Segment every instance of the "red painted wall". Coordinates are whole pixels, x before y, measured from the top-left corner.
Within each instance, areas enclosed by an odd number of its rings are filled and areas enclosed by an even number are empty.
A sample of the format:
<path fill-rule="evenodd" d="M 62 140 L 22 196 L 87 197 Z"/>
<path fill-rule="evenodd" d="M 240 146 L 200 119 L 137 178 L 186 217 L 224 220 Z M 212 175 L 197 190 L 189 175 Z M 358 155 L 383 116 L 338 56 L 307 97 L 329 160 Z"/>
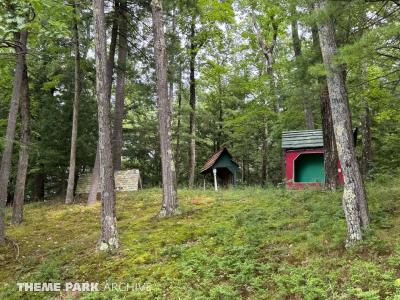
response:
<path fill-rule="evenodd" d="M 309 153 L 324 153 L 324 148 L 319 148 L 317 149 L 309 149 L 287 150 L 285 152 L 285 160 L 286 186 L 293 189 L 300 188 L 308 187 L 312 186 L 319 187 L 322 185 L 319 183 L 300 183 L 294 182 L 294 162 L 297 157 L 302 154 Z M 343 176 L 340 164 L 338 160 L 339 181 L 342 185 L 344 182 Z"/>

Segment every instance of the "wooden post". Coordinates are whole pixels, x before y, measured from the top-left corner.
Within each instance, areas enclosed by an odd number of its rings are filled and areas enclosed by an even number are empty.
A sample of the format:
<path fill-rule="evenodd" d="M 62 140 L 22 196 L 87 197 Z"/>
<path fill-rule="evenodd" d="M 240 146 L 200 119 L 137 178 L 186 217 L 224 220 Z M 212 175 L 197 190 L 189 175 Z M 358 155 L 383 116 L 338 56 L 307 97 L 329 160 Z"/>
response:
<path fill-rule="evenodd" d="M 213 171 L 214 179 L 214 183 L 215 191 L 218 191 L 217 176 L 216 177 L 217 173 L 217 169 L 214 168 Z"/>
<path fill-rule="evenodd" d="M 203 176 L 203 190 L 207 189 L 206 188 L 206 183 L 205 176 Z"/>

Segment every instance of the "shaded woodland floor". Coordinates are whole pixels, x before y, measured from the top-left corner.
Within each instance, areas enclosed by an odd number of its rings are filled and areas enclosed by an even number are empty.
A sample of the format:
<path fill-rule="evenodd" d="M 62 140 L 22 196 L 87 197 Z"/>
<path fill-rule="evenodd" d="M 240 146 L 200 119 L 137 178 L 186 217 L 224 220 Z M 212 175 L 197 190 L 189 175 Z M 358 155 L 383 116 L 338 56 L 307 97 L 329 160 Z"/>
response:
<path fill-rule="evenodd" d="M 344 246 L 346 231 L 341 205 L 341 194 L 314 190 L 292 191 L 277 189 L 245 188 L 217 192 L 198 190 L 179 190 L 181 214 L 173 218 L 160 220 L 154 218 L 160 207 L 161 193 L 160 189 L 148 189 L 133 193 L 119 194 L 117 198 L 118 225 L 121 247 L 119 253 L 113 256 L 94 252 L 99 233 L 99 220 L 100 204 L 90 208 L 80 204 L 68 206 L 53 202 L 28 204 L 25 208 L 25 223 L 18 227 L 7 227 L 7 234 L 20 246 L 18 259 L 15 245 L 10 244 L 0 249 L 0 299 L 237 299 L 400 299 L 400 181 L 380 179 L 368 184 L 368 191 L 372 225 L 364 242 L 347 252 Z M 72 282 L 123 283 L 136 284 L 141 287 L 132 291 L 114 291 L 70 293 L 46 293 L 18 292 L 16 282 Z"/>

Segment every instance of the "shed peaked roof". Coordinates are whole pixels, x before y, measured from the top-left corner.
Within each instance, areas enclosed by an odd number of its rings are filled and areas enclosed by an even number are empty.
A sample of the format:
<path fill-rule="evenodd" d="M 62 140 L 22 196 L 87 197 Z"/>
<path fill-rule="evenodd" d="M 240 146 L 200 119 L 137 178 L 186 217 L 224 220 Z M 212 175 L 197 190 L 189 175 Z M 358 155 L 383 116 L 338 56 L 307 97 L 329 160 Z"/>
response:
<path fill-rule="evenodd" d="M 224 153 L 226 153 L 231 159 L 232 157 L 228 150 L 224 147 L 213 154 L 207 161 L 202 168 L 201 167 L 200 173 L 203 173 L 210 169 L 210 168 L 214 166 L 214 165 L 222 155 Z M 237 164 L 232 159 L 232 161 L 236 166 Z"/>
<path fill-rule="evenodd" d="M 282 137 L 282 148 L 287 149 L 312 148 L 316 148 L 323 147 L 323 135 L 322 130 L 304 130 L 302 131 L 293 131 L 283 132 Z"/>

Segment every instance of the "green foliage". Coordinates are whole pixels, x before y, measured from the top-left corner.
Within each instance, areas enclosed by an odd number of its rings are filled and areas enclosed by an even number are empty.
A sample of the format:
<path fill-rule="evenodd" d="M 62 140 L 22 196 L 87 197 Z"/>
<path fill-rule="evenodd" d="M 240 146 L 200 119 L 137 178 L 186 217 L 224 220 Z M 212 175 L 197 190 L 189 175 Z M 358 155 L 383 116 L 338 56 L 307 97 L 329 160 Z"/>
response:
<path fill-rule="evenodd" d="M 392 0 L 381 3 L 374 1 L 331 1 L 327 12 L 318 15 L 313 12 L 312 1 L 240 0 L 219 1 L 215 0 L 164 1 L 168 63 L 168 80 L 173 86 L 173 140 L 179 185 L 186 185 L 188 177 L 189 114 L 190 114 L 188 73 L 191 42 L 194 46 L 196 82 L 196 140 L 197 174 L 203 163 L 216 149 L 227 146 L 243 170 L 238 178 L 242 185 L 261 184 L 262 161 L 267 161 L 268 184 L 282 185 L 282 162 L 281 133 L 286 130 L 301 130 L 306 128 L 304 109 L 307 101 L 314 120 L 314 127 L 320 128 L 320 94 L 326 73 L 321 62 L 318 37 L 314 27 L 330 13 L 336 21 L 336 33 L 339 49 L 335 61 L 344 65 L 348 93 L 354 127 L 362 125 L 366 106 L 371 110 L 372 156 L 370 177 L 389 172 L 400 165 L 397 150 L 400 146 L 398 65 L 399 55 L 399 36 L 398 7 Z M 35 175 L 45 176 L 47 181 L 45 188 L 46 196 L 64 193 L 68 165 L 73 92 L 73 77 L 72 24 L 74 15 L 71 4 L 60 0 L 5 0 L 0 3 L 0 152 L 3 144 L 12 87 L 13 70 L 15 66 L 14 51 L 7 43 L 13 40 L 12 33 L 23 29 L 29 31 L 27 60 L 30 83 L 33 133 L 28 180 L 28 199 L 33 193 Z M 161 183 L 155 94 L 151 18 L 149 3 L 140 1 L 127 7 L 132 18 L 129 23 L 129 53 L 127 69 L 124 129 L 123 168 L 140 168 L 145 186 L 157 186 Z M 89 0 L 78 4 L 78 22 L 82 57 L 83 81 L 78 134 L 78 175 L 91 170 L 94 160 L 97 135 L 97 124 L 94 76 L 92 13 Z M 256 27 L 267 48 L 272 45 L 275 31 L 277 36 L 272 55 L 272 73 L 267 72 L 265 57 L 260 46 Z M 291 28 L 296 20 L 300 35 L 301 55 L 295 58 Z M 107 10 L 108 34 L 115 14 L 110 6 Z M 190 38 L 190 28 L 193 21 L 196 33 Z M 358 156 L 362 154 L 362 144 L 358 143 Z M 12 161 L 18 161 L 16 150 Z M 361 129 L 360 142 L 364 139 Z"/>
<path fill-rule="evenodd" d="M 346 231 L 341 204 L 340 192 L 335 193 L 316 190 L 292 191 L 281 189 L 247 188 L 221 191 L 179 190 L 182 214 L 172 218 L 159 220 L 154 217 L 160 208 L 161 194 L 159 189 L 150 189 L 132 193 L 118 194 L 117 204 L 118 226 L 122 249 L 112 258 L 94 251 L 99 229 L 98 217 L 100 206 L 88 207 L 81 205 L 68 206 L 56 203 L 39 204 L 35 203 L 26 205 L 26 221 L 19 227 L 7 228 L 9 234 L 20 246 L 20 260 L 14 260 L 15 252 L 11 245 L 0 249 L 0 280 L 7 285 L 0 287 L 0 298 L 5 299 L 16 299 L 23 295 L 17 292 L 14 283 L 18 281 L 99 282 L 101 286 L 107 283 L 135 283 L 145 288 L 132 291 L 109 290 L 98 293 L 82 293 L 78 296 L 83 299 L 179 299 L 256 299 L 275 298 L 324 299 L 328 298 L 351 299 L 393 299 L 400 294 L 398 267 L 400 260 L 400 242 L 397 233 L 400 225 L 398 199 L 400 195 L 398 180 L 380 178 L 378 182 L 368 183 L 368 190 L 372 223 L 364 241 L 348 252 L 344 247 Z M 52 297 L 51 293 L 28 293 L 33 298 Z M 389 222 L 392 226 L 381 226 Z"/>

